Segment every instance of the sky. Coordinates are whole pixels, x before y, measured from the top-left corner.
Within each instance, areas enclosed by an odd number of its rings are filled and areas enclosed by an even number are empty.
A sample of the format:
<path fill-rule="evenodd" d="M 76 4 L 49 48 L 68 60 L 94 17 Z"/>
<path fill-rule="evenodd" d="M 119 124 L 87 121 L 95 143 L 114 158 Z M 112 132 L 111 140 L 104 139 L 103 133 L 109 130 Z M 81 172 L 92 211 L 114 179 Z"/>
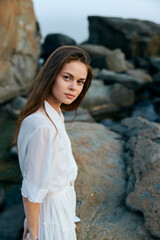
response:
<path fill-rule="evenodd" d="M 125 18 L 133 18 L 145 20 L 149 20 L 160 24 L 160 0 L 97 0 L 60 0 L 32 0 L 34 5 L 35 14 L 40 25 L 42 37 L 42 42 L 46 35 L 50 33 L 59 33 L 64 34 L 74 39 L 78 44 L 88 39 L 89 32 L 88 31 L 88 22 L 87 17 L 90 16 L 120 17 Z"/>

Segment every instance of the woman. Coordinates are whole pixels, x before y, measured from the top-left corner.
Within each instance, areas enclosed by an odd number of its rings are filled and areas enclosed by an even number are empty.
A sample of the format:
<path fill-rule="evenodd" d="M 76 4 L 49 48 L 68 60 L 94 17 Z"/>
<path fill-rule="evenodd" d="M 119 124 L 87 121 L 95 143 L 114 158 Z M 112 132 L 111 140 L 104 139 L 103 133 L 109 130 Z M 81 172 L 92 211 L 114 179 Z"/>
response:
<path fill-rule="evenodd" d="M 78 107 L 85 95 L 91 83 L 92 75 L 92 71 L 89 65 L 89 57 L 85 51 L 78 47 L 72 46 L 64 46 L 57 49 L 49 57 L 36 79 L 32 91 L 29 96 L 26 106 L 21 112 L 17 124 L 16 140 L 20 167 L 23 178 L 21 191 L 22 195 L 25 213 L 23 240 L 76 240 L 75 222 L 81 220 L 75 215 L 76 207 L 76 195 L 74 187 L 74 182 L 77 176 L 77 172 L 78 168 L 72 153 L 71 143 L 65 129 L 63 111 L 71 111 L 75 110 L 76 117 Z"/>

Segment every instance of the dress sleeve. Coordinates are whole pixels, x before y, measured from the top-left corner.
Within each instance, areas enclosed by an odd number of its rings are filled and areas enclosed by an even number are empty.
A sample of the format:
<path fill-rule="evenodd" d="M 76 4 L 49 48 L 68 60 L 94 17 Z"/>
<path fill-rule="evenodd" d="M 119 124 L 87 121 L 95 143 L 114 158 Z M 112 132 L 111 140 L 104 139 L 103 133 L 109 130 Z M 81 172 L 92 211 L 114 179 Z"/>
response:
<path fill-rule="evenodd" d="M 36 129 L 28 140 L 26 145 L 25 154 L 23 161 L 24 161 L 23 178 L 21 190 L 22 195 L 27 198 L 28 198 L 29 201 L 34 202 L 41 203 L 49 190 L 51 183 L 52 175 L 54 167 L 55 162 L 52 156 L 54 152 L 54 135 L 50 128 L 45 127 L 41 127 L 41 128 Z"/>

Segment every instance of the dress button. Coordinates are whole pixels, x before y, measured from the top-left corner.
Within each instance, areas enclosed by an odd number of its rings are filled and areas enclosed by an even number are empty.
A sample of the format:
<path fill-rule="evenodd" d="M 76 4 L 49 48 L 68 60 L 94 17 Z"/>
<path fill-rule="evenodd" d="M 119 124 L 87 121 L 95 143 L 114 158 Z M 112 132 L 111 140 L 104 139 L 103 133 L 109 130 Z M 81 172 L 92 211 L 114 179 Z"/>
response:
<path fill-rule="evenodd" d="M 72 186 L 72 183 L 70 181 L 70 186 Z"/>

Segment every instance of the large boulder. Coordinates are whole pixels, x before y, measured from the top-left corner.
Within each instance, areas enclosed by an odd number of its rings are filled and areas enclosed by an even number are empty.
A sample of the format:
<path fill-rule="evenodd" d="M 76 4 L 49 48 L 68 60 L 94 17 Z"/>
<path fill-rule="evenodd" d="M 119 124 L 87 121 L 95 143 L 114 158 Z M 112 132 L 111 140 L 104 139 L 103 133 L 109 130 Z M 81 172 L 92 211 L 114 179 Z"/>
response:
<path fill-rule="evenodd" d="M 76 45 L 76 41 L 68 36 L 63 34 L 58 34 L 59 33 L 55 34 L 48 34 L 45 39 L 43 44 L 42 45 L 42 50 L 41 57 L 46 61 L 50 54 L 57 48 L 64 45 Z"/>
<path fill-rule="evenodd" d="M 0 239 L 3 240 L 13 240 L 22 239 L 21 236 L 22 236 L 23 228 L 24 214 L 24 210 L 23 205 L 22 203 L 11 206 L 0 214 Z"/>
<path fill-rule="evenodd" d="M 90 44 L 81 44 L 80 47 L 86 51 L 88 52 L 88 53 L 91 57 L 91 65 L 93 65 L 93 67 L 106 68 L 116 72 L 122 72 L 126 70 L 127 68 L 127 62 L 126 62 L 124 53 L 119 49 L 111 50 L 105 47 L 100 45 Z M 100 56 L 103 61 L 102 65 L 101 67 Z M 97 60 L 96 62 L 94 61 Z M 99 63 L 100 61 L 100 65 Z"/>
<path fill-rule="evenodd" d="M 77 110 L 77 115 L 75 118 L 75 111 L 66 112 L 62 113 L 64 114 L 65 122 L 71 122 L 72 120 L 75 121 L 90 122 L 94 122 L 94 119 L 93 118 L 87 109 L 86 109 L 79 107 Z"/>
<path fill-rule="evenodd" d="M 128 88 L 121 84 L 116 83 L 108 86 L 105 86 L 102 80 L 92 80 L 92 83 L 81 104 L 80 105 L 84 108 L 88 109 L 94 115 L 96 115 L 102 113 L 107 113 L 117 111 L 127 107 L 129 107 L 133 105 L 135 97 L 133 92 L 132 89 L 128 89 Z"/>
<path fill-rule="evenodd" d="M 116 124 L 110 128 L 125 137 L 126 141 L 124 158 L 127 168 L 128 178 L 126 196 L 126 204 L 130 210 L 138 213 L 142 213 L 144 217 L 145 228 L 154 236 L 158 239 L 160 238 L 160 186 L 160 140 L 160 125 L 157 123 L 150 122 L 143 118 L 139 117 L 135 117 L 131 118 L 127 118 L 122 120 L 120 125 Z"/>
<path fill-rule="evenodd" d="M 144 72 L 145 71 L 134 69 L 136 70 L 129 70 L 125 72 L 127 73 L 116 73 L 112 71 L 104 69 L 102 69 L 98 74 L 96 77 L 96 78 L 101 79 L 106 83 L 104 84 L 109 84 L 118 83 L 122 84 L 127 87 L 134 90 L 135 91 L 141 88 L 146 84 L 152 82 L 152 80 L 151 76 Z"/>
<path fill-rule="evenodd" d="M 103 45 L 111 49 L 120 48 L 125 53 L 127 58 L 136 57 L 134 56 L 147 57 L 152 56 L 160 54 L 160 25 L 149 21 L 145 21 L 134 19 L 113 18 L 109 17 L 91 16 L 88 17 L 89 23 L 89 38 L 88 42 L 94 44 L 98 44 Z"/>
<path fill-rule="evenodd" d="M 76 230 L 78 239 L 97 240 L 111 239 L 122 240 L 154 240 L 147 232 L 144 227 L 143 216 L 127 210 L 125 205 L 126 189 L 126 171 L 124 159 L 124 152 L 125 142 L 122 140 L 121 135 L 109 130 L 100 124 L 94 123 L 88 123 L 76 122 L 71 125 L 67 124 L 67 130 L 70 136 L 73 149 L 73 154 L 78 165 L 78 176 L 75 183 L 75 187 L 77 195 L 77 216 L 80 217 L 81 221 L 77 223 L 77 227 Z"/>
<path fill-rule="evenodd" d="M 38 60 L 40 52 L 40 40 L 41 36 L 39 30 L 38 23 L 37 23 L 33 8 L 33 2 L 30 0 L 20 0 L 14 1 L 6 0 L 2 0 L 0 3 L 0 31 L 1 35 L 0 40 L 0 49 L 1 47 L 0 56 L 0 103 L 5 101 L 11 99 L 20 94 L 25 93 L 29 90 L 33 82 L 34 77 L 35 77 L 38 65 Z"/>

